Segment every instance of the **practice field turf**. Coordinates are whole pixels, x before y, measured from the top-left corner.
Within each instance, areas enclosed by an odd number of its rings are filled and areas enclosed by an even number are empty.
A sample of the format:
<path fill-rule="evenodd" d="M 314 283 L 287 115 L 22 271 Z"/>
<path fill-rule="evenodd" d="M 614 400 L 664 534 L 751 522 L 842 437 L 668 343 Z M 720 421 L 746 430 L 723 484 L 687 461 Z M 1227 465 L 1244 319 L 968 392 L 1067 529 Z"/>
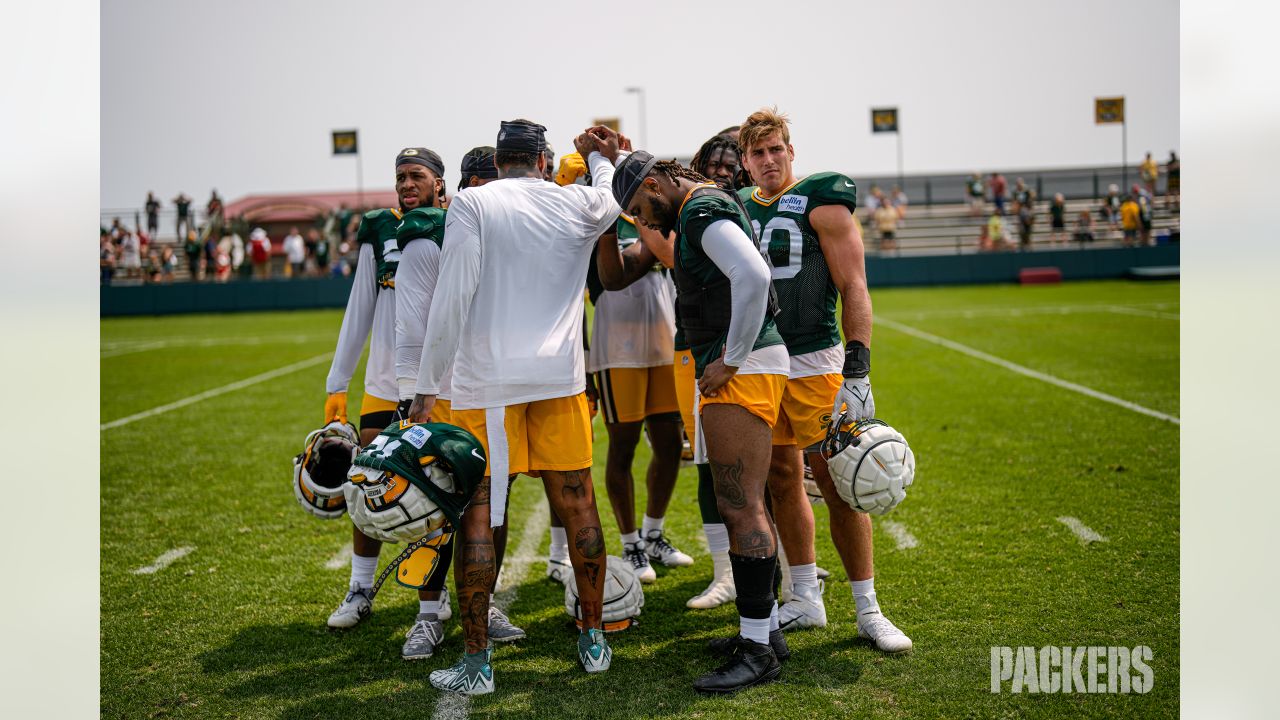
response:
<path fill-rule="evenodd" d="M 916 643 L 911 654 L 887 658 L 856 637 L 851 593 L 828 533 L 826 507 L 816 507 L 819 564 L 832 571 L 825 593 L 830 626 L 787 635 L 793 654 L 779 682 L 726 698 L 700 698 L 690 682 L 717 663 L 703 651 L 706 640 L 737 631 L 733 604 L 710 611 L 689 611 L 683 604 L 709 581 L 710 561 L 702 542 L 693 468 L 683 469 L 666 525 L 673 542 L 698 560 L 692 568 L 659 569 L 638 627 L 609 637 L 616 653 L 609 673 L 589 678 L 578 667 L 559 586 L 544 578 L 546 510 L 539 483 L 523 476 L 513 486 L 512 525 L 500 598 L 530 637 L 493 653 L 497 692 L 465 702 L 443 697 L 426 680 L 429 671 L 452 664 L 462 651 L 460 625 L 449 620 L 444 646 L 430 661 L 403 662 L 398 652 L 417 608 L 412 590 L 385 586 L 370 620 L 350 632 L 328 632 L 324 621 L 347 588 L 349 521 L 319 521 L 300 510 L 289 488 L 290 459 L 322 416 L 324 381 L 341 318 L 340 311 L 104 320 L 101 325 L 101 715 L 112 718 L 675 717 L 719 718 L 898 717 L 1176 717 L 1179 685 L 1178 544 L 1179 286 L 1175 283 L 1102 282 L 1046 287 L 997 286 L 876 291 L 873 381 L 878 415 L 905 433 L 917 456 L 917 482 L 900 508 L 876 524 L 876 585 L 882 608 Z M 1141 646 L 1151 647 L 1154 687 L 1148 694 L 1016 694 L 991 692 L 991 646 Z M 621 551 L 604 487 L 605 431 L 596 418 L 596 487 L 609 553 Z M 636 464 L 638 508 L 648 452 L 642 441 Z M 358 404 L 362 379 L 357 373 L 350 398 Z M 1086 542 L 1082 525 L 1103 539 Z"/>

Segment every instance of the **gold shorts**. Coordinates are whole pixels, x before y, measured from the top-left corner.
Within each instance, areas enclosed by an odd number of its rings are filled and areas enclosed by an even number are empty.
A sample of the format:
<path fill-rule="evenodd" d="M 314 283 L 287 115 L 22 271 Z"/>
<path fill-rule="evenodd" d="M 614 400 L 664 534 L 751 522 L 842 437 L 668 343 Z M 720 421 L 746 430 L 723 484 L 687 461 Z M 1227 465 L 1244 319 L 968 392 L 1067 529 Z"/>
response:
<path fill-rule="evenodd" d="M 361 403 L 361 416 L 368 415 L 380 412 L 395 411 L 398 405 L 398 400 L 389 400 L 381 398 L 365 393 Z"/>
<path fill-rule="evenodd" d="M 433 406 L 431 413 L 431 421 L 437 423 L 454 424 L 452 417 L 451 400 L 437 398 Z"/>
<path fill-rule="evenodd" d="M 736 374 L 729 382 L 717 391 L 715 397 L 700 397 L 700 411 L 710 404 L 732 404 L 741 406 L 767 423 L 771 428 L 778 422 L 779 408 L 787 381 L 786 375 L 777 374 Z"/>
<path fill-rule="evenodd" d="M 589 468 L 593 463 L 591 423 L 585 392 L 574 396 L 554 398 L 513 405 L 505 408 L 505 428 L 508 447 L 508 469 L 510 474 L 535 472 L 543 470 L 565 471 Z M 480 441 L 488 458 L 490 452 L 485 409 L 452 409 L 450 423 L 471 433 Z M 490 470 L 486 464 L 486 476 Z"/>
<path fill-rule="evenodd" d="M 646 417 L 666 413 L 676 413 L 679 409 L 676 396 L 675 377 L 666 365 L 644 368 L 608 368 L 594 374 L 600 397 L 600 407 L 606 424 L 642 421 Z"/>
<path fill-rule="evenodd" d="M 807 448 L 821 442 L 825 437 L 830 420 L 833 403 L 843 381 L 842 375 L 832 373 L 787 380 L 782 399 L 778 422 L 773 428 L 773 445 L 797 445 L 802 448 Z"/>
<path fill-rule="evenodd" d="M 680 350 L 675 352 L 673 370 L 676 396 L 686 433 L 692 447 L 695 443 L 694 420 L 694 401 L 697 383 L 695 375 L 696 371 L 694 360 L 690 350 Z"/>

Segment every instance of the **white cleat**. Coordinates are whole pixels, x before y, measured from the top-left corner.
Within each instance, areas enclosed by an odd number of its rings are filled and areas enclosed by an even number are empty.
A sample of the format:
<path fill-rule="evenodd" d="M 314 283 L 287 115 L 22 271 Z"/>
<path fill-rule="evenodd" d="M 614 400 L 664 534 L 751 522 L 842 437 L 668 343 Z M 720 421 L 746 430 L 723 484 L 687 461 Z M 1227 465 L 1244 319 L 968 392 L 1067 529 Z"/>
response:
<path fill-rule="evenodd" d="M 327 620 L 328 628 L 343 629 L 353 627 L 371 614 L 371 589 L 360 587 L 352 583 L 347 594 L 344 599 Z"/>
<path fill-rule="evenodd" d="M 820 580 L 816 586 L 808 588 L 793 588 L 790 600 L 780 605 L 778 611 L 780 630 L 787 631 L 806 628 L 821 628 L 827 626 L 827 616 L 822 596 L 825 584 Z"/>
<path fill-rule="evenodd" d="M 693 558 L 679 550 L 669 543 L 661 530 L 651 530 L 645 539 L 646 545 L 646 551 L 651 561 L 656 562 L 668 567 L 680 567 L 691 566 L 694 562 Z"/>
<path fill-rule="evenodd" d="M 574 578 L 574 574 L 572 566 L 569 561 L 548 558 L 546 566 L 546 577 L 559 583 L 564 586 L 570 579 Z"/>
<path fill-rule="evenodd" d="M 623 558 L 631 563 L 637 579 L 643 584 L 650 584 L 655 582 L 657 578 L 656 572 L 651 566 L 644 541 L 634 543 L 624 543 Z"/>
<path fill-rule="evenodd" d="M 714 578 L 706 589 L 686 602 L 687 607 L 694 609 L 711 609 L 735 600 L 737 596 L 736 589 L 733 579 L 732 574 L 728 572 L 721 576 Z"/>
<path fill-rule="evenodd" d="M 858 613 L 857 617 L 858 637 L 873 641 L 877 648 L 884 652 L 892 654 L 904 653 L 911 650 L 913 646 L 911 639 L 907 636 L 882 614 L 877 606 L 871 610 Z"/>

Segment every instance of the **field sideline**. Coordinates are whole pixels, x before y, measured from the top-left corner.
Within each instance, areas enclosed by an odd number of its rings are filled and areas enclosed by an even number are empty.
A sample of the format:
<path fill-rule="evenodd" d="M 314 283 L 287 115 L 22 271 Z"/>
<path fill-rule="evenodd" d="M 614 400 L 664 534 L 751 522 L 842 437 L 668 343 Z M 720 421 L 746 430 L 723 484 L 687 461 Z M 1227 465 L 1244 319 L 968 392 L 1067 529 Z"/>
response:
<path fill-rule="evenodd" d="M 510 542 L 500 599 L 530 638 L 493 653 L 497 692 L 466 703 L 447 701 L 425 681 L 429 671 L 454 663 L 462 649 L 459 624 L 448 621 L 444 646 L 431 660 L 406 664 L 398 653 L 417 606 L 412 590 L 384 587 L 370 620 L 348 633 L 327 632 L 323 623 L 346 589 L 348 521 L 322 522 L 300 511 L 288 487 L 291 457 L 322 416 L 324 381 L 341 318 L 341 311 L 114 319 L 101 321 L 101 716 L 110 718 L 677 717 L 1176 717 L 1179 685 L 1179 284 L 1092 282 L 1049 287 L 992 286 L 875 291 L 874 383 L 878 415 L 905 433 L 918 458 L 917 483 L 902 506 L 876 525 L 878 595 L 885 611 L 916 643 L 912 654 L 887 658 L 856 637 L 850 591 L 827 530 L 826 508 L 816 507 L 819 564 L 833 572 L 825 593 L 830 626 L 788 635 L 793 653 L 780 682 L 725 698 L 702 698 L 691 691 L 692 679 L 716 664 L 703 650 L 705 640 L 737 631 L 733 606 L 691 612 L 683 604 L 710 579 L 692 468 L 683 469 L 666 525 L 672 541 L 698 560 L 693 568 L 659 571 L 637 628 L 609 637 L 616 655 L 609 673 L 589 678 L 577 666 L 559 585 L 544 580 L 547 531 L 540 484 L 523 476 L 513 486 Z M 1155 687 L 1146 695 L 990 693 L 991 646 L 1150 646 Z M 608 552 L 621 550 L 602 479 L 607 434 L 597 417 L 595 478 Z M 643 469 L 649 453 L 642 441 L 637 458 L 637 507 L 643 508 Z M 351 397 L 356 415 L 362 376 L 357 373 Z"/>

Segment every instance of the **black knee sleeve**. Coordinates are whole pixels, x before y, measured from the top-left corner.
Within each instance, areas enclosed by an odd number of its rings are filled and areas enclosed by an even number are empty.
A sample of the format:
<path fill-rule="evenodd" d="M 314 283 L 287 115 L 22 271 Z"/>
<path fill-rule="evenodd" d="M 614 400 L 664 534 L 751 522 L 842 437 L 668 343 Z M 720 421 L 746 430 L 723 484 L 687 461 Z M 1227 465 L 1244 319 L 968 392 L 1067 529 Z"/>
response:
<path fill-rule="evenodd" d="M 777 564 L 776 556 L 760 558 L 742 556 L 731 552 L 729 555 L 737 594 L 736 606 L 740 615 L 745 618 L 762 619 L 770 617 L 776 601 L 776 597 L 773 590 L 775 571 Z"/>
<path fill-rule="evenodd" d="M 696 466 L 699 478 L 698 491 L 698 500 L 703 524 L 723 524 L 723 520 L 718 509 L 715 495 L 712 471 L 709 464 L 703 463 Z"/>
<path fill-rule="evenodd" d="M 447 580 L 449 570 L 452 560 L 454 548 L 454 537 L 451 536 L 449 541 L 440 549 L 440 557 L 435 568 L 425 584 L 424 589 L 428 591 L 435 592 L 441 591 L 444 587 Z"/>

